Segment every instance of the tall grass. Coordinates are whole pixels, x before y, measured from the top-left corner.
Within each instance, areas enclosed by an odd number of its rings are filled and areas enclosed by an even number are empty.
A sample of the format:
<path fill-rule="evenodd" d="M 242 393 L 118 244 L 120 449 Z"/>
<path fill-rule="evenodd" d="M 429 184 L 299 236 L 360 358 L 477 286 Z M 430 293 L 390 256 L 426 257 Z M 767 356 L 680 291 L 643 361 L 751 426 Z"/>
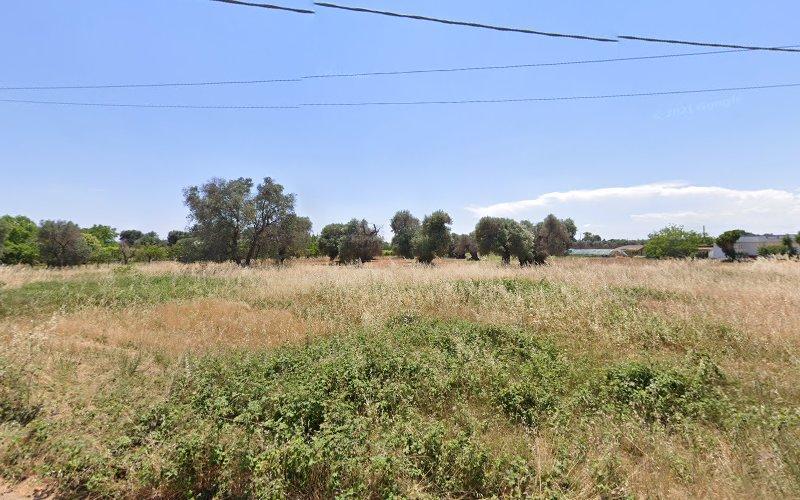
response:
<path fill-rule="evenodd" d="M 363 267 L 338 267 L 315 261 L 243 270 L 234 266 L 161 264 L 56 271 L 0 267 L 0 474 L 11 481 L 34 475 L 68 496 L 372 497 L 653 496 L 790 497 L 800 495 L 800 292 L 800 265 L 785 260 L 735 264 L 625 260 L 559 259 L 543 268 L 504 268 L 493 262 L 444 262 L 430 269 L 391 259 Z"/>

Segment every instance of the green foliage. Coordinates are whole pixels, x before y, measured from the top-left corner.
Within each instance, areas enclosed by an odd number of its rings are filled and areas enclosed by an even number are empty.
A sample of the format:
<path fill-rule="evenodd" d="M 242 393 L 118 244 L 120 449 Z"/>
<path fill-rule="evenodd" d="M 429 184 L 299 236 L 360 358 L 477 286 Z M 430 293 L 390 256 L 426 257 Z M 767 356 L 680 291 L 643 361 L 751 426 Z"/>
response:
<path fill-rule="evenodd" d="M 10 228 L 6 222 L 0 217 L 0 260 L 5 250 L 4 245 L 9 232 L 10 232 Z"/>
<path fill-rule="evenodd" d="M 169 231 L 167 238 L 167 245 L 171 246 L 175 245 L 178 241 L 182 239 L 192 237 L 191 233 L 185 231 L 177 230 Z"/>
<path fill-rule="evenodd" d="M 169 254 L 171 258 L 183 263 L 189 263 L 201 261 L 206 257 L 205 248 L 200 238 L 188 237 L 177 240 L 175 244 L 169 248 Z"/>
<path fill-rule="evenodd" d="M 84 264 L 89 260 L 92 252 L 90 247 L 76 223 L 65 221 L 48 221 L 41 222 L 38 235 L 39 246 L 42 260 L 49 266 L 63 267 Z"/>
<path fill-rule="evenodd" d="M 704 237 L 700 234 L 694 231 L 685 229 L 681 226 L 671 225 L 649 235 L 649 239 L 644 246 L 644 253 L 646 257 L 659 259 L 664 258 L 684 258 L 696 255 L 699 247 L 710 243 L 710 239 Z"/>
<path fill-rule="evenodd" d="M 570 233 L 574 227 L 574 223 L 570 219 L 566 219 L 572 223 L 570 227 L 550 213 L 542 222 L 536 225 L 534 232 L 538 248 L 545 254 L 558 256 L 565 255 L 571 244 L 574 238 L 574 232 Z"/>
<path fill-rule="evenodd" d="M 3 250 L 0 254 L 0 261 L 4 264 L 27 264 L 31 265 L 37 263 L 39 259 L 38 234 L 38 227 L 33 221 L 26 217 L 5 215 L 0 220 L 6 232 L 6 237 L 3 243 Z"/>
<path fill-rule="evenodd" d="M 431 264 L 436 257 L 446 256 L 449 250 L 451 241 L 450 228 L 452 221 L 451 217 L 445 212 L 440 210 L 435 212 L 430 215 L 425 217 L 419 230 L 412 240 L 412 249 L 414 255 L 420 263 Z"/>
<path fill-rule="evenodd" d="M 404 258 L 410 258 L 414 257 L 412 242 L 415 236 L 420 229 L 420 221 L 407 210 L 403 210 L 396 213 L 391 220 L 390 226 L 394 235 L 391 244 L 395 254 Z"/>
<path fill-rule="evenodd" d="M 478 246 L 473 234 L 452 235 L 449 253 L 450 258 L 462 259 L 466 259 L 468 254 L 470 255 L 470 260 L 480 260 Z"/>
<path fill-rule="evenodd" d="M 742 235 L 747 234 L 744 230 L 737 229 L 735 230 L 726 231 L 716 238 L 715 243 L 721 249 L 728 259 L 732 261 L 737 258 L 735 247 L 735 243 L 739 240 Z"/>
<path fill-rule="evenodd" d="M 370 224 L 365 220 L 353 219 L 343 226 L 343 235 L 339 238 L 338 253 L 339 262 L 344 263 L 369 262 L 382 253 L 383 241 L 376 226 Z"/>
<path fill-rule="evenodd" d="M 267 244 L 264 240 L 269 237 L 266 233 L 280 227 L 286 218 L 294 215 L 295 195 L 284 193 L 284 187 L 267 176 L 253 191 L 253 179 L 245 178 L 230 180 L 215 178 L 200 186 L 192 186 L 184 190 L 185 203 L 190 212 L 190 219 L 194 224 L 192 232 L 202 246 L 204 257 L 209 260 L 220 261 L 228 260 L 247 266 Z"/>
<path fill-rule="evenodd" d="M 278 263 L 282 263 L 288 259 L 299 257 L 305 255 L 310 245 L 312 224 L 310 219 L 306 217 L 299 217 L 293 214 L 283 218 L 281 222 L 267 229 L 264 234 L 262 246 L 259 250 L 258 255 L 274 259 Z"/>
<path fill-rule="evenodd" d="M 577 226 L 572 218 L 567 218 L 561 221 L 563 226 L 568 234 L 571 241 L 576 241 L 576 235 L 578 230 Z"/>
<path fill-rule="evenodd" d="M 170 252 L 166 246 L 154 244 L 144 244 L 136 247 L 134 255 L 134 260 L 140 262 L 147 262 L 149 263 L 155 261 L 167 260 L 170 256 Z"/>
<path fill-rule="evenodd" d="M 305 256 L 307 257 L 314 258 L 319 257 L 322 253 L 319 247 L 319 236 L 315 235 L 311 235 L 309 238 Z"/>
<path fill-rule="evenodd" d="M 93 225 L 92 227 L 81 230 L 85 234 L 89 234 L 96 238 L 102 246 L 111 246 L 115 245 L 118 234 L 115 228 L 104 225 Z"/>
<path fill-rule="evenodd" d="M 14 422 L 21 425 L 25 425 L 32 421 L 38 414 L 41 406 L 33 403 L 29 384 L 26 379 L 25 375 L 5 358 L 0 357 L 0 424 L 8 422 Z"/>
<path fill-rule="evenodd" d="M 720 389 L 723 379 L 720 369 L 707 357 L 695 355 L 686 370 L 660 369 L 640 363 L 626 363 L 608 370 L 601 391 L 621 412 L 630 411 L 649 423 L 658 422 L 664 425 L 673 425 L 688 419 L 704 420 L 720 424 L 728 409 L 726 401 Z"/>
<path fill-rule="evenodd" d="M 511 234 L 517 229 L 518 223 L 512 219 L 492 217 L 487 216 L 480 219 L 476 226 L 474 234 L 480 254 L 484 254 L 493 253 L 500 256 L 504 264 L 509 264 L 512 254 Z"/>
<path fill-rule="evenodd" d="M 789 254 L 789 248 L 782 244 L 776 244 L 772 245 L 768 245 L 758 248 L 758 255 L 763 257 L 767 257 L 779 255 L 785 255 Z"/>
<path fill-rule="evenodd" d="M 334 223 L 324 226 L 318 238 L 318 244 L 320 252 L 328 257 L 332 261 L 338 257 L 340 242 L 345 234 L 346 228 L 345 224 Z"/>

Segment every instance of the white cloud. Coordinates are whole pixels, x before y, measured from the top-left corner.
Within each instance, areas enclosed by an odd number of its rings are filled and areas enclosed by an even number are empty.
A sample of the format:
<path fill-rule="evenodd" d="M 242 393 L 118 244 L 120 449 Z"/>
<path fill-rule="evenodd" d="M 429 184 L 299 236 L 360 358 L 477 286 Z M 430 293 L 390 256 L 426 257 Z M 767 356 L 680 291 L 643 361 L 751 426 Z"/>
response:
<path fill-rule="evenodd" d="M 647 223 L 652 230 L 654 224 L 665 224 L 670 223 L 708 225 L 718 230 L 723 230 L 730 227 L 743 227 L 748 230 L 770 232 L 795 231 L 800 227 L 800 193 L 777 189 L 741 190 L 715 186 L 699 186 L 675 182 L 664 182 L 634 186 L 602 188 L 545 193 L 531 199 L 500 203 L 482 207 L 474 206 L 465 208 L 477 217 L 486 216 L 539 216 L 551 211 L 563 214 L 581 214 L 585 226 L 608 226 L 612 231 L 641 233 Z"/>

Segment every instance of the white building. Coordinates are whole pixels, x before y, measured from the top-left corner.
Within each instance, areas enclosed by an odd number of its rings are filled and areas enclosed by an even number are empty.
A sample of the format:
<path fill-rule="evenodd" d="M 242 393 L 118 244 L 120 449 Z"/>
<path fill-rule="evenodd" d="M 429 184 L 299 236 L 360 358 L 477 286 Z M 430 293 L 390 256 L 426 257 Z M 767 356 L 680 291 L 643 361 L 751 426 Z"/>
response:
<path fill-rule="evenodd" d="M 758 256 L 758 250 L 764 246 L 781 245 L 784 235 L 774 235 L 769 234 L 765 235 L 745 235 L 741 236 L 734 246 L 736 253 L 752 257 Z M 727 258 L 722 249 L 715 244 L 709 255 L 711 259 L 723 260 Z M 793 245 L 797 248 L 797 244 L 794 241 L 794 236 L 792 236 Z"/>

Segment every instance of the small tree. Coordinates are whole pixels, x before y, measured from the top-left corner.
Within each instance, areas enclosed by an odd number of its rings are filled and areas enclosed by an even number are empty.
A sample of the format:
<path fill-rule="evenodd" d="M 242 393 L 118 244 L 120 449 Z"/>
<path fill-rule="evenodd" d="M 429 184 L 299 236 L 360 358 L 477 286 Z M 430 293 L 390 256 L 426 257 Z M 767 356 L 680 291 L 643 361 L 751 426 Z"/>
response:
<path fill-rule="evenodd" d="M 144 244 L 136 247 L 135 252 L 135 261 L 150 263 L 154 261 L 159 261 L 169 259 L 169 252 L 167 246 L 152 244 Z"/>
<path fill-rule="evenodd" d="M 686 230 L 681 226 L 671 225 L 660 230 L 650 234 L 648 240 L 644 246 L 644 253 L 647 258 L 684 258 L 696 255 L 698 248 L 709 242 L 702 235 L 694 231 Z"/>
<path fill-rule="evenodd" d="M 395 254 L 405 258 L 414 258 L 412 241 L 420 229 L 420 221 L 407 210 L 397 211 L 391 220 L 390 226 L 394 234 L 391 244 Z"/>
<path fill-rule="evenodd" d="M 345 234 L 345 224 L 334 223 L 328 225 L 323 228 L 318 238 L 318 247 L 320 253 L 327 256 L 332 261 L 338 257 L 341 240 Z"/>
<path fill-rule="evenodd" d="M 420 263 L 431 264 L 436 257 L 447 256 L 451 241 L 450 228 L 453 219 L 446 212 L 439 210 L 430 215 L 425 217 L 419 230 L 413 239 L 412 246 L 414 255 Z"/>
<path fill-rule="evenodd" d="M 38 239 L 42 258 L 47 265 L 60 267 L 85 264 L 91 255 L 91 250 L 77 224 L 67 221 L 56 221 L 46 220 L 40 224 Z"/>
<path fill-rule="evenodd" d="M 718 236 L 715 241 L 716 245 L 721 249 L 729 261 L 734 261 L 737 257 L 735 246 L 736 243 L 745 232 L 745 231 L 739 229 L 727 231 Z"/>
<path fill-rule="evenodd" d="M 353 219 L 344 226 L 344 233 L 339 241 L 338 256 L 340 263 L 368 262 L 374 260 L 375 257 L 381 255 L 382 251 L 383 241 L 379 234 L 379 229 L 375 226 L 370 224 L 365 220 Z"/>
<path fill-rule="evenodd" d="M 782 243 L 786 250 L 787 255 L 791 257 L 798 255 L 798 250 L 795 248 L 793 238 L 789 235 L 785 235 L 782 239 Z"/>
<path fill-rule="evenodd" d="M 0 260 L 5 250 L 4 246 L 6 239 L 10 230 L 8 226 L 4 220 L 0 218 Z"/>

